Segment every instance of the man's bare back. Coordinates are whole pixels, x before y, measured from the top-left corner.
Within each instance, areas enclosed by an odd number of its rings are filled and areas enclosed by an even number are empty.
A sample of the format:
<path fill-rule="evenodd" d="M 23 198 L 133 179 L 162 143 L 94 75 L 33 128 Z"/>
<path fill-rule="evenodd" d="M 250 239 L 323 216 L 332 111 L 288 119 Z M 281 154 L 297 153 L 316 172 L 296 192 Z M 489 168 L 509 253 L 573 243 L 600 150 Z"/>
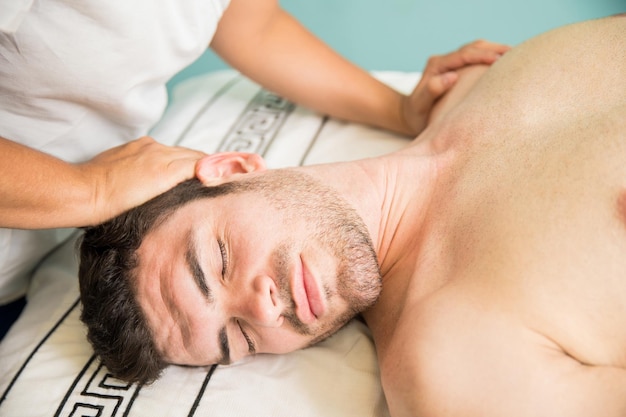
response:
<path fill-rule="evenodd" d="M 404 153 L 432 156 L 432 195 L 427 213 L 413 212 L 423 225 L 419 235 L 401 241 L 407 255 L 386 272 L 382 296 L 378 304 L 365 315 L 376 339 L 385 390 L 392 416 L 626 416 L 626 86 L 626 18 L 614 17 L 561 28 L 529 41 L 504 56 L 482 78 L 462 102 L 420 136 L 420 144 Z"/>

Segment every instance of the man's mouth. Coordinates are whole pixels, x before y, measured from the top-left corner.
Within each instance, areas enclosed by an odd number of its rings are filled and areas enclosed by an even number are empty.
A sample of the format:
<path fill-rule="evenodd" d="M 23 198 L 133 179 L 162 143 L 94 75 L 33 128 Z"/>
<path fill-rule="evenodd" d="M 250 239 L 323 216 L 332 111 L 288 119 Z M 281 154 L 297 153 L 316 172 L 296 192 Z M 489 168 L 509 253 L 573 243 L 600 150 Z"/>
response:
<path fill-rule="evenodd" d="M 303 324 L 310 324 L 314 322 L 323 315 L 325 308 L 324 301 L 322 298 L 319 284 L 310 272 L 301 257 L 299 257 L 296 268 L 293 287 L 293 294 L 296 305 L 296 314 Z"/>

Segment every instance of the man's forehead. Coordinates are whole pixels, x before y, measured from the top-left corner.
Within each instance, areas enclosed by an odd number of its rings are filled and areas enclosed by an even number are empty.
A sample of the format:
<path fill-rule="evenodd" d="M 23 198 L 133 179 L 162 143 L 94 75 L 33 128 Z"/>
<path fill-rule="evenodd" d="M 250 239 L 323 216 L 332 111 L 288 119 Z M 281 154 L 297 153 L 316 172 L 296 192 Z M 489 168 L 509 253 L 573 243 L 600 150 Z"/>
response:
<path fill-rule="evenodd" d="M 213 199 L 203 198 L 186 203 L 164 217 L 159 221 L 146 233 L 139 248 L 151 246 L 148 243 L 157 245 L 155 247 L 167 248 L 169 243 L 175 245 L 180 244 L 180 241 L 188 238 L 189 234 L 189 230 L 198 228 L 208 220 L 212 218 L 212 211 L 207 209 L 206 204 Z"/>

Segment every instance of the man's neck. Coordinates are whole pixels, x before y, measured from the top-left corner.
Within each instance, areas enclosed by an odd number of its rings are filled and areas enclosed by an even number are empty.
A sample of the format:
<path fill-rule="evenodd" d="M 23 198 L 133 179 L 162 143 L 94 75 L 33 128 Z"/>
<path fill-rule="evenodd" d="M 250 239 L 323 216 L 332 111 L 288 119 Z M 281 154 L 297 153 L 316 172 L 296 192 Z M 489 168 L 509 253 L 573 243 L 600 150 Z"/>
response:
<path fill-rule="evenodd" d="M 381 157 L 333 165 L 331 170 L 327 167 L 313 168 L 312 174 L 326 184 L 335 188 L 349 204 L 356 209 L 368 228 L 376 251 L 383 279 L 383 290 L 378 302 L 362 314 L 366 322 L 380 342 L 387 339 L 388 322 L 393 322 L 404 302 L 403 296 L 407 294 L 410 286 L 413 295 L 418 296 L 417 291 L 426 293 L 438 283 L 430 279 L 428 265 L 437 264 L 430 259 L 432 254 L 437 252 L 438 241 L 432 227 L 437 215 L 432 208 L 433 199 L 440 176 L 442 158 L 422 149 L 417 145 L 399 152 Z M 426 271 L 419 265 L 425 265 Z"/>
<path fill-rule="evenodd" d="M 436 178 L 436 169 L 434 159 L 427 156 L 422 156 L 411 147 L 400 152 L 376 158 L 329 165 L 307 167 L 303 168 L 324 183 L 335 189 L 358 213 L 365 223 L 370 233 L 384 280 L 391 276 L 395 266 L 405 258 L 415 259 L 420 247 L 421 234 L 424 228 Z"/>

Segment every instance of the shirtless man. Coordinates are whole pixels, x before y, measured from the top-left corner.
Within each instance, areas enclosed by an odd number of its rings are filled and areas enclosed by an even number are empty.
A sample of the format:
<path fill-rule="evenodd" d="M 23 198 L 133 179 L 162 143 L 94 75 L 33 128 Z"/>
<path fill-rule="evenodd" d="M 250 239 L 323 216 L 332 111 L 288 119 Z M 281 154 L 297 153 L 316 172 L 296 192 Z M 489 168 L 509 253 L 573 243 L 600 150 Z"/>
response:
<path fill-rule="evenodd" d="M 174 191 L 110 223 L 88 230 L 82 247 L 81 280 L 85 319 L 96 350 L 106 356 L 110 346 L 99 346 L 98 330 L 120 307 L 106 309 L 111 282 L 128 283 L 139 310 L 138 319 L 145 319 L 149 350 L 165 363 L 204 364 L 233 361 L 254 353 L 280 353 L 306 346 L 331 333 L 359 309 L 372 331 L 380 363 L 383 387 L 392 416 L 533 416 L 626 416 L 626 87 L 626 17 L 613 17 L 564 27 L 533 39 L 510 51 L 473 84 L 485 68 L 472 68 L 440 105 L 430 125 L 409 148 L 386 156 L 351 162 L 267 172 L 258 155 L 220 154 L 207 157 L 197 170 L 202 182 L 226 194 L 180 203 L 185 195 Z M 121 259 L 130 255 L 130 281 L 107 261 Z M 144 220 L 171 202 L 181 205 L 151 225 Z M 138 365 L 139 358 L 127 357 L 115 367 L 123 373 Z M 108 232 L 121 231 L 119 249 Z"/>

